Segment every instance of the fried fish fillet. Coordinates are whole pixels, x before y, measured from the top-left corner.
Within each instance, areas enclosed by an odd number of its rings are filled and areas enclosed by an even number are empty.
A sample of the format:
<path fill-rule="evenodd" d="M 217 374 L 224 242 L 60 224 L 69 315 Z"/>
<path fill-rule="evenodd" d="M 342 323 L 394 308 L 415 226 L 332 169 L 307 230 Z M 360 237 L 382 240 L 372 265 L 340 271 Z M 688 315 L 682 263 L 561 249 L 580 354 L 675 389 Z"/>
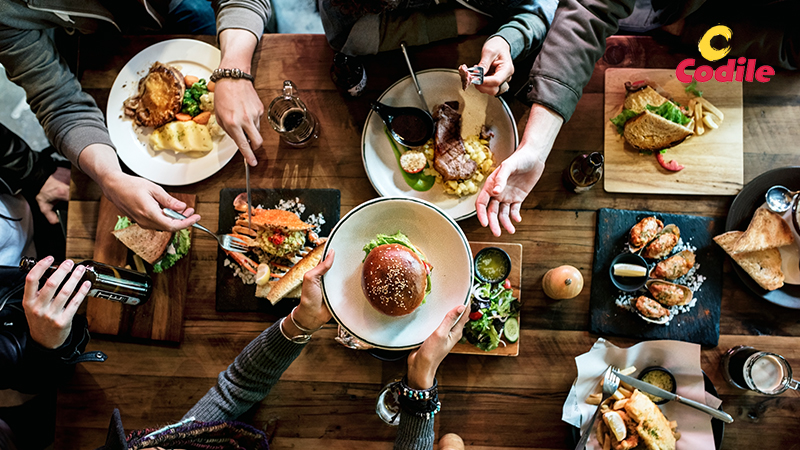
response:
<path fill-rule="evenodd" d="M 676 440 L 670 427 L 669 423 L 659 408 L 646 396 L 638 390 L 634 391 L 624 408 L 630 417 L 638 423 L 636 430 L 643 443 L 648 450 L 675 450 L 676 446 Z"/>

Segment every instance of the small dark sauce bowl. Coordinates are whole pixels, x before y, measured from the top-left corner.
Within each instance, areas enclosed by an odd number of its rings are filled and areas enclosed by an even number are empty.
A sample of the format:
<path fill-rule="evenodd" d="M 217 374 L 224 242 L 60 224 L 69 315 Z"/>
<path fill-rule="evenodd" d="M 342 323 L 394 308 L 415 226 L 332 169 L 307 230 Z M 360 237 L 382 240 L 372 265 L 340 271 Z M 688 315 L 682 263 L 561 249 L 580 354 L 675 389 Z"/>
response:
<path fill-rule="evenodd" d="M 435 124 L 433 119 L 430 113 L 420 108 L 412 107 L 392 107 L 376 101 L 371 104 L 371 109 L 375 111 L 381 118 L 395 140 L 402 145 L 408 147 L 418 147 L 423 145 L 433 136 Z M 409 129 L 404 133 L 402 129 L 395 129 L 402 122 L 409 122 L 398 119 L 402 117 L 405 119 L 410 119 L 414 129 Z M 404 136 L 407 132 L 412 134 Z M 414 139 L 409 139 L 410 135 Z"/>
<path fill-rule="evenodd" d="M 648 265 L 644 258 L 637 254 L 626 252 L 619 255 L 613 259 L 609 268 L 609 275 L 614 286 L 623 291 L 630 292 L 636 291 L 642 288 L 645 284 L 647 280 L 647 275 L 640 277 L 623 277 L 614 275 L 613 267 L 617 264 L 624 263 L 638 265 L 644 267 L 646 271 L 649 269 Z"/>
<path fill-rule="evenodd" d="M 507 279 L 511 271 L 511 259 L 507 252 L 500 248 L 496 247 L 486 247 L 478 252 L 475 256 L 474 263 L 475 274 L 478 279 L 486 283 L 500 283 Z M 490 279 L 486 277 L 480 272 L 478 262 L 481 259 L 482 255 L 490 255 L 494 253 L 497 254 L 501 260 L 505 261 L 506 265 L 506 270 L 499 279 Z"/>
<path fill-rule="evenodd" d="M 642 370 L 637 377 L 640 380 L 644 381 L 643 378 L 646 374 L 657 371 L 663 372 L 668 375 L 672 382 L 672 389 L 668 391 L 676 395 L 677 385 L 676 380 L 673 374 L 667 369 L 663 367 L 659 366 L 651 366 Z M 669 400 L 667 399 L 661 399 L 663 400 L 654 403 L 657 405 L 666 404 Z"/>

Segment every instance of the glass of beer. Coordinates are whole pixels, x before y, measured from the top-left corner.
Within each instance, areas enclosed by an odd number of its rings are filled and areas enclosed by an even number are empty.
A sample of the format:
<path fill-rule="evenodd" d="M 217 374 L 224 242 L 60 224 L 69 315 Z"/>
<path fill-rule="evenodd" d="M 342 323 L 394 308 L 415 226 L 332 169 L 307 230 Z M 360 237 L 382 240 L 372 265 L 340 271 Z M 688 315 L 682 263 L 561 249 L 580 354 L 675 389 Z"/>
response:
<path fill-rule="evenodd" d="M 740 389 L 749 390 L 768 395 L 778 395 L 791 388 L 797 390 L 799 386 L 798 381 L 792 379 L 792 372 L 791 367 L 784 357 L 777 354 L 758 350 L 748 346 L 737 346 L 728 350 L 721 360 L 723 376 L 729 384 Z"/>
<path fill-rule="evenodd" d="M 267 111 L 267 117 L 270 124 L 275 131 L 279 133 L 283 141 L 293 147 L 300 148 L 308 146 L 319 137 L 319 130 L 318 123 L 315 117 L 297 95 L 297 88 L 291 81 L 285 80 L 282 95 L 277 97 L 271 102 Z"/>

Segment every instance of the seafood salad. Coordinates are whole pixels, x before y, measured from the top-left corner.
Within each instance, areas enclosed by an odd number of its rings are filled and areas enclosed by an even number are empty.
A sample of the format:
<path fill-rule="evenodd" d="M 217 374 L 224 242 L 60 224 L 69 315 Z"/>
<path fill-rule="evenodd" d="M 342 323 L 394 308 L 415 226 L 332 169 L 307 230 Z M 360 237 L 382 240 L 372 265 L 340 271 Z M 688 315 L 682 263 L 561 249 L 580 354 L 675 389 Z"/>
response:
<path fill-rule="evenodd" d="M 305 206 L 296 199 L 289 201 L 283 200 L 273 209 L 266 209 L 259 205 L 253 208 L 251 217 L 252 229 L 248 227 L 246 192 L 236 197 L 234 201 L 234 208 L 239 214 L 230 234 L 244 241 L 250 249 L 245 253 L 226 252 L 229 258 L 225 261 L 224 265 L 233 269 L 235 274 L 240 277 L 245 284 L 273 281 L 280 278 L 315 248 L 323 244 L 325 239 L 318 238 L 319 226 L 326 222 L 321 214 L 312 214 L 307 222 L 302 221 L 298 214 L 305 210 Z M 262 281 L 258 269 L 265 277 Z"/>
<path fill-rule="evenodd" d="M 695 293 L 699 291 L 706 277 L 697 273 L 699 266 L 696 262 L 695 247 L 683 240 L 679 226 L 672 224 L 664 225 L 662 221 L 654 216 L 649 216 L 642 219 L 630 229 L 627 250 L 633 253 L 637 253 L 648 261 L 648 279 L 643 288 L 631 295 L 622 294 L 615 301 L 618 306 L 631 311 L 647 322 L 663 325 L 667 325 L 675 315 L 687 312 L 693 308 L 697 301 Z"/>

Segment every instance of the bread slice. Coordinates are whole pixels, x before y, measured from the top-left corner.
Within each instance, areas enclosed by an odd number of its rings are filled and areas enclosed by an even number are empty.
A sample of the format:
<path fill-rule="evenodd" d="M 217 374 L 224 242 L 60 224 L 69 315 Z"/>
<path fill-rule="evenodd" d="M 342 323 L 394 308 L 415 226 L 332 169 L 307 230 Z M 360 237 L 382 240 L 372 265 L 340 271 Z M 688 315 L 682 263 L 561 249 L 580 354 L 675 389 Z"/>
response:
<path fill-rule="evenodd" d="M 732 251 L 734 245 L 741 237 L 744 233 L 740 231 L 731 231 L 715 237 L 714 241 L 723 248 L 742 269 L 747 273 L 763 288 L 769 291 L 777 289 L 783 286 L 784 282 L 784 275 L 781 269 L 781 256 L 779 250 L 773 248 L 751 252 L 734 254 Z"/>
<path fill-rule="evenodd" d="M 658 150 L 672 147 L 682 142 L 694 132 L 691 129 L 678 124 L 649 111 L 645 110 L 642 114 L 626 122 L 624 128 L 623 136 L 634 148 L 642 150 Z"/>
<path fill-rule="evenodd" d="M 669 423 L 659 408 L 645 395 L 637 389 L 633 393 L 624 407 L 624 408 L 631 418 L 638 423 L 636 430 L 648 450 L 675 450 L 676 446 L 676 440 L 670 427 Z"/>
<path fill-rule="evenodd" d="M 256 285 L 256 297 L 267 298 L 267 296 L 277 281 L 271 281 L 263 285 Z M 300 298 L 302 291 L 302 283 L 284 296 L 284 298 Z"/>
<path fill-rule="evenodd" d="M 648 86 L 643 89 L 626 95 L 624 105 L 624 109 L 628 109 L 640 114 L 645 111 L 648 104 L 654 107 L 657 107 L 669 100 L 660 94 L 651 87 Z"/>
<path fill-rule="evenodd" d="M 744 233 L 732 246 L 732 252 L 736 254 L 763 250 L 771 248 L 775 248 L 791 244 L 794 239 L 791 231 L 787 223 L 777 214 L 764 208 L 759 208 L 756 211 L 747 229 Z"/>
<path fill-rule="evenodd" d="M 273 304 L 275 304 L 301 285 L 305 274 L 318 265 L 322 258 L 324 245 L 319 245 L 296 264 L 273 285 L 265 297 Z"/>
<path fill-rule="evenodd" d="M 112 234 L 126 246 L 132 250 L 144 260 L 151 264 L 157 262 L 163 255 L 172 237 L 172 233 L 141 228 L 138 224 L 132 224 L 124 229 L 112 231 Z"/>

